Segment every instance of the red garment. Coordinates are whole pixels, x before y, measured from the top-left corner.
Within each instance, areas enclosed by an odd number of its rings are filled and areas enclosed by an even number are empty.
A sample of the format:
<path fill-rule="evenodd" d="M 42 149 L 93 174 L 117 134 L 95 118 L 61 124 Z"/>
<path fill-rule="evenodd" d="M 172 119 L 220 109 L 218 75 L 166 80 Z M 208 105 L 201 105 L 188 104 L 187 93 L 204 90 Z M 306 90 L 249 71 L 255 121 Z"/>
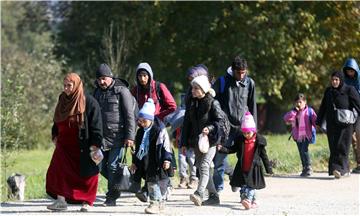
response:
<path fill-rule="evenodd" d="M 155 105 L 155 116 L 159 118 L 163 121 L 164 117 L 173 112 L 176 110 L 176 103 L 172 95 L 168 89 L 167 88 L 165 84 L 161 83 L 159 86 L 159 90 L 161 93 L 161 95 L 157 96 L 156 89 L 156 81 L 152 80 L 151 81 L 151 97 L 154 101 Z M 141 108 L 150 96 L 150 91 L 142 91 L 140 87 L 136 86 L 131 90 L 132 95 L 136 98 L 138 104 L 140 110 Z M 161 106 L 158 100 L 158 97 L 162 97 L 162 103 Z M 136 91 L 139 90 L 139 92 Z"/>
<path fill-rule="evenodd" d="M 249 172 L 251 168 L 251 167 L 254 157 L 255 148 L 256 134 L 254 134 L 254 136 L 249 139 L 245 139 L 244 144 L 243 161 L 242 167 L 242 171 L 247 172 Z"/>
<path fill-rule="evenodd" d="M 96 194 L 98 185 L 98 174 L 90 177 L 84 177 L 80 176 L 80 148 L 78 140 L 78 135 L 79 129 L 75 122 L 70 125 L 68 119 L 64 121 L 56 123 L 58 128 L 58 133 L 55 151 L 54 152 L 46 176 L 46 192 L 55 199 L 57 194 L 58 195 L 64 196 L 67 201 L 71 203 L 79 203 L 86 202 L 90 205 L 92 205 L 96 198 Z"/>

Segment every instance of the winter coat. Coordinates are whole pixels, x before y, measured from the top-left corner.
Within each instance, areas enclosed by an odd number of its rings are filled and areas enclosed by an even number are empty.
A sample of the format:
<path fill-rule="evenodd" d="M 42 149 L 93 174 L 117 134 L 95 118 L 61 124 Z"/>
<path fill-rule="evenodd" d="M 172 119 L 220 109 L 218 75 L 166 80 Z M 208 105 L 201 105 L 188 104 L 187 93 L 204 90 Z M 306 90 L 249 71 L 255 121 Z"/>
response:
<path fill-rule="evenodd" d="M 106 89 L 102 89 L 96 81 L 97 88 L 95 89 L 94 94 L 95 99 L 97 100 L 101 108 L 103 123 L 104 138 L 103 141 L 104 145 L 108 147 L 122 147 L 125 139 L 131 140 L 135 140 L 136 124 L 135 115 L 134 111 L 136 107 L 136 103 L 128 88 L 129 84 L 124 80 L 114 78 L 113 83 Z"/>
<path fill-rule="evenodd" d="M 86 94 L 85 96 L 86 100 L 84 120 L 84 124 L 83 127 L 79 128 L 79 133 L 80 157 L 80 175 L 86 177 L 95 175 L 99 173 L 99 168 L 93 161 L 90 156 L 90 146 L 94 145 L 100 148 L 102 143 L 103 130 L 101 113 L 99 105 L 95 99 L 90 95 Z M 57 124 L 53 124 L 52 131 L 52 138 L 54 139 L 58 134 L 58 129 L 56 125 Z"/>
<path fill-rule="evenodd" d="M 360 78 L 359 74 L 360 70 L 358 65 L 355 59 L 351 58 L 350 58 L 348 59 L 347 59 L 343 67 L 343 71 L 345 76 L 345 83 L 348 85 L 355 87 L 355 88 L 360 95 Z M 350 78 L 346 73 L 346 69 L 351 69 L 355 71 L 355 75 L 354 78 Z"/>
<path fill-rule="evenodd" d="M 226 118 L 224 117 L 225 113 L 221 109 L 219 102 L 212 97 L 208 92 L 204 97 L 200 99 L 196 98 L 191 98 L 189 108 L 185 111 L 185 115 L 184 119 L 182 132 L 181 137 L 181 143 L 183 146 L 195 148 L 195 146 L 198 150 L 198 144 L 199 136 L 202 132 L 203 128 L 207 127 L 209 130 L 209 136 L 210 147 L 216 145 L 219 141 L 221 137 L 222 122 Z"/>
<path fill-rule="evenodd" d="M 329 175 L 332 175 L 333 171 L 336 170 L 340 171 L 342 175 L 343 174 L 349 171 L 348 162 L 348 158 L 350 145 L 352 138 L 353 129 L 353 125 L 341 125 L 336 122 L 336 112 L 334 109 L 333 102 L 337 108 L 353 110 L 351 109 L 355 108 L 359 113 L 360 109 L 360 98 L 354 87 L 343 84 L 337 89 L 330 87 L 326 88 L 320 107 L 317 118 L 316 124 L 320 126 L 324 120 L 326 120 L 327 130 L 327 134 L 329 145 L 330 150 L 329 167 Z"/>
<path fill-rule="evenodd" d="M 225 83 L 224 91 L 221 93 L 220 87 L 221 83 L 220 79 L 216 80 L 213 87 L 216 93 L 215 99 L 219 100 L 222 110 L 227 114 L 231 127 L 231 133 L 240 133 L 241 123 L 244 115 L 248 110 L 253 116 L 256 123 L 257 121 L 256 94 L 255 91 L 255 82 L 250 77 L 246 75 L 245 79 L 238 84 L 235 78 L 233 77 L 231 67 L 230 67 L 224 77 Z"/>
<path fill-rule="evenodd" d="M 165 160 L 171 162 L 173 157 L 171 147 L 169 136 L 166 129 L 164 124 L 157 118 L 154 119 L 152 128 L 150 129 L 149 142 L 149 150 L 147 155 L 142 158 L 141 160 L 136 156 L 140 148 L 140 147 L 144 133 L 144 128 L 139 128 L 136 135 L 135 142 L 135 152 L 133 155 L 132 162 L 137 166 L 136 175 L 141 177 L 145 179 L 150 182 L 155 182 L 161 179 L 166 178 L 172 174 L 171 165 L 168 170 L 163 170 L 163 164 Z"/>
<path fill-rule="evenodd" d="M 262 164 L 263 164 L 267 173 L 272 174 L 273 172 L 266 151 L 265 147 L 267 143 L 265 138 L 259 134 L 256 135 L 254 157 L 253 162 L 251 166 L 250 171 L 246 173 L 242 171 L 242 166 L 244 147 L 245 137 L 242 135 L 238 136 L 234 141 L 234 145 L 228 148 L 221 146 L 219 152 L 229 154 L 236 153 L 238 160 L 235 167 L 232 178 L 229 184 L 234 187 L 240 187 L 244 185 L 250 186 L 254 189 L 260 189 L 265 188 L 265 181 L 260 181 L 256 184 L 256 179 L 264 179 L 263 169 L 262 168 Z M 254 172 L 255 175 L 251 176 L 248 174 L 252 173 L 255 169 L 261 170 L 258 172 Z M 262 161 L 261 163 L 260 158 Z"/>
<path fill-rule="evenodd" d="M 163 121 L 166 116 L 171 113 L 175 111 L 177 107 L 174 99 L 172 95 L 168 89 L 165 84 L 161 83 L 159 85 L 159 89 L 157 92 L 156 86 L 156 82 L 153 78 L 153 73 L 150 65 L 146 64 L 140 64 L 137 70 L 136 77 L 137 85 L 132 88 L 131 93 L 136 99 L 140 110 L 148 98 L 152 98 L 155 104 L 155 116 L 159 118 Z M 142 70 L 146 70 L 149 75 L 149 79 L 148 84 L 145 88 L 141 86 L 137 78 L 138 74 Z M 156 95 L 158 91 L 159 95 Z"/>
<path fill-rule="evenodd" d="M 294 140 L 297 141 L 298 139 L 299 123 L 297 123 L 297 119 L 299 114 L 299 112 L 305 113 L 303 115 L 305 119 L 306 136 L 307 136 L 310 141 L 312 137 L 312 128 L 316 126 L 316 120 L 317 116 L 314 110 L 311 108 L 307 106 L 306 106 L 304 110 L 298 111 L 295 108 L 285 114 L 283 120 L 287 123 L 291 123 L 292 125 L 292 131 L 291 133 Z M 311 114 L 311 118 L 310 120 L 309 113 L 309 109 Z"/>

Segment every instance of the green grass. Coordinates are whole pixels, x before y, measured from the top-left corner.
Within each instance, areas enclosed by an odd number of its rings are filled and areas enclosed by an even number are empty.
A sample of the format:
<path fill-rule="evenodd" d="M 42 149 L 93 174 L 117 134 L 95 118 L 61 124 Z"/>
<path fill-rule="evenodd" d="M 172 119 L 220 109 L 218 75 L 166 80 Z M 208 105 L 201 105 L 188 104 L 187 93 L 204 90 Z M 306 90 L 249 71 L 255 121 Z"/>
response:
<path fill-rule="evenodd" d="M 6 193 L 7 195 L 6 179 L 10 174 L 15 172 L 23 174 L 26 176 L 26 188 L 25 197 L 26 199 L 43 198 L 47 196 L 45 192 L 45 180 L 46 172 L 50 162 L 53 151 L 53 149 L 44 150 L 40 149 L 36 150 L 23 151 L 11 154 L 7 158 L 2 157 L 1 168 L 1 201 L 7 201 Z M 275 165 L 274 170 L 275 174 L 280 174 L 299 173 L 301 170 L 301 164 L 296 144 L 293 140 L 288 141 L 288 135 L 266 135 L 267 143 L 268 141 L 267 152 L 270 160 L 274 161 Z M 324 134 L 317 135 L 317 144 L 311 144 L 309 148 L 314 171 L 320 172 L 327 171 L 327 162 L 329 154 L 327 139 Z M 98 193 L 102 194 L 106 192 L 106 185 L 107 181 L 101 176 L 99 179 L 99 184 Z M 230 164 L 235 165 L 237 160 L 235 153 L 229 156 Z M 15 161 L 13 165 L 4 170 L 4 160 L 9 161 Z M 354 167 L 354 162 L 351 149 L 350 161 L 352 162 L 351 167 Z M 179 181 L 176 173 L 176 175 L 173 182 L 176 186 Z"/>

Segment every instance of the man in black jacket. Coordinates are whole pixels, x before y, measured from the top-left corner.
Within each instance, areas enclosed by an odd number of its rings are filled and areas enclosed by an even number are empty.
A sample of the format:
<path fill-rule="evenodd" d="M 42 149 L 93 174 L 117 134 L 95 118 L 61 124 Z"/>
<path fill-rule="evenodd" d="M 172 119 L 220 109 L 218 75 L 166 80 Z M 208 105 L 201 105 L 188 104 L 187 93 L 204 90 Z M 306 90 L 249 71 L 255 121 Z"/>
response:
<path fill-rule="evenodd" d="M 257 123 L 257 113 L 255 93 L 255 81 L 248 76 L 248 68 L 247 61 L 243 58 L 239 56 L 236 56 L 232 63 L 231 67 L 227 68 L 227 73 L 216 81 L 214 85 L 214 89 L 216 92 L 216 98 L 220 103 L 222 110 L 227 114 L 231 127 L 229 135 L 225 142 L 224 146 L 228 147 L 232 145 L 235 137 L 241 133 L 241 122 L 246 111 L 249 111 L 253 116 Z M 224 173 L 225 169 L 224 162 L 227 156 L 222 153 L 217 153 L 214 159 L 214 173 L 213 178 L 215 186 L 218 192 L 224 189 Z"/>
<path fill-rule="evenodd" d="M 113 78 L 113 75 L 109 66 L 102 63 L 96 72 L 96 87 L 94 94 L 94 96 L 99 103 L 101 108 L 103 123 L 103 143 L 104 159 L 101 165 L 101 173 L 108 181 L 108 191 L 106 195 L 106 200 L 103 205 L 106 206 L 116 206 L 116 199 L 120 197 L 120 192 L 114 186 L 116 183 L 115 174 L 118 168 L 118 165 L 125 152 L 125 147 L 132 147 L 135 137 L 135 132 L 136 128 L 135 121 L 135 114 L 134 110 L 137 106 L 128 88 L 128 83 L 124 80 Z"/>

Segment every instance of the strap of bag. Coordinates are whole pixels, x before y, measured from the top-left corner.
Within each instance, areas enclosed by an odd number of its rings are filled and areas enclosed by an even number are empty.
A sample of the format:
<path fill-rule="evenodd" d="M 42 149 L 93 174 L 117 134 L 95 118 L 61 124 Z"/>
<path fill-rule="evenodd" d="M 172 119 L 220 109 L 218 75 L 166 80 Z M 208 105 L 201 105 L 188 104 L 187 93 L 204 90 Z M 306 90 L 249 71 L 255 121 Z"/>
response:
<path fill-rule="evenodd" d="M 125 151 L 121 158 L 120 163 L 121 164 L 126 164 L 127 163 L 126 154 L 127 156 L 127 151 L 128 147 L 126 145 L 125 150 Z M 121 155 L 121 150 L 120 153 Z"/>

